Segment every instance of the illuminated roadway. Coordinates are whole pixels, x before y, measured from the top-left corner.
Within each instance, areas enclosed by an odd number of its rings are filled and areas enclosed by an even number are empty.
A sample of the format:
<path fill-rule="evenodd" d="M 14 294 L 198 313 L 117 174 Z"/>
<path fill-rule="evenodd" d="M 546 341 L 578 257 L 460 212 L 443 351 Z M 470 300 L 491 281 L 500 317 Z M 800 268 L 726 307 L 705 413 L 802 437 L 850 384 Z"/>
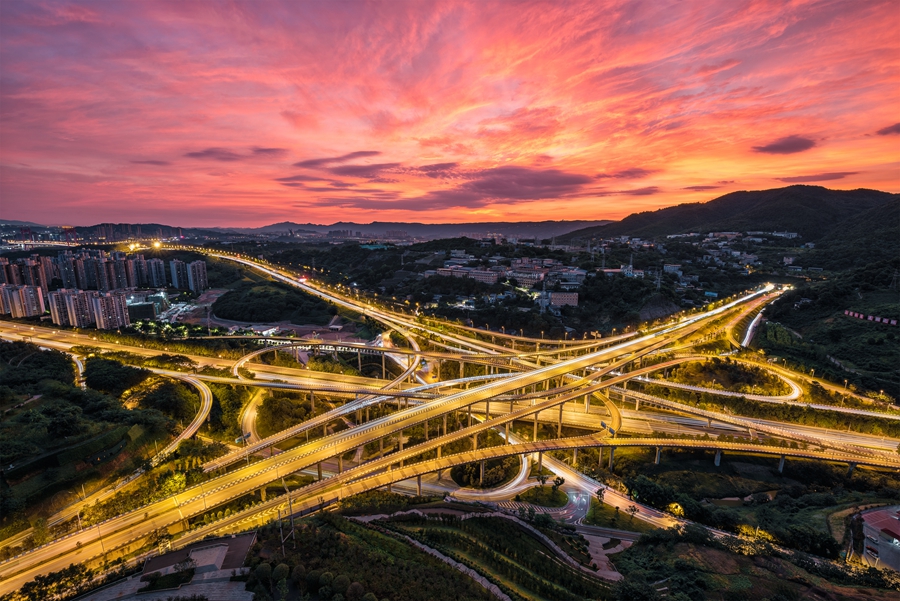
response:
<path fill-rule="evenodd" d="M 140 538 L 161 527 L 171 525 L 193 515 L 203 513 L 207 508 L 241 496 L 283 476 L 350 450 L 368 442 L 478 402 L 549 380 L 627 354 L 633 355 L 625 361 L 630 361 L 639 353 L 645 353 L 668 344 L 668 337 L 653 335 L 622 343 L 616 347 L 605 349 L 488 383 L 477 388 L 456 393 L 421 407 L 413 407 L 360 426 L 290 450 L 270 459 L 241 468 L 171 498 L 109 520 L 90 529 L 51 543 L 0 565 L 4 575 L 17 572 L 24 568 L 24 572 L 3 583 L 3 587 L 29 579 L 36 573 L 44 573 L 104 552 L 103 531 L 110 530 L 106 544 L 114 548 L 129 541 Z M 669 334 L 694 331 L 698 318 L 671 327 Z M 557 398 L 514 413 L 525 414 L 560 403 Z M 195 488 L 200 488 L 200 495 L 185 500 L 185 496 L 196 495 Z M 464 437 L 476 433 L 464 429 Z M 386 460 L 365 463 L 361 468 Z M 584 395 L 579 390 L 573 397 Z M 79 541 L 82 547 L 75 548 Z"/>
<path fill-rule="evenodd" d="M 314 509 L 349 495 L 457 465 L 510 455 L 597 446 L 640 446 L 700 448 L 815 458 L 853 464 L 900 467 L 900 459 L 883 457 L 878 453 L 789 449 L 759 445 L 677 439 L 610 439 L 606 433 L 582 437 L 514 443 L 441 457 L 441 446 L 495 428 L 601 391 L 665 364 L 635 370 L 616 377 L 611 372 L 698 330 L 720 314 L 763 294 L 759 292 L 704 314 L 691 316 L 642 336 L 629 335 L 629 340 L 598 350 L 599 344 L 560 349 L 561 361 L 541 366 L 513 357 L 513 361 L 528 370 L 522 373 L 495 374 L 479 387 L 422 399 L 427 401 L 295 448 L 248 466 L 244 466 L 174 496 L 111 519 L 0 564 L 0 570 L 7 578 L 0 585 L 6 591 L 41 573 L 57 570 L 72 562 L 83 561 L 141 540 L 158 528 L 169 527 L 260 488 L 283 477 L 382 438 L 400 434 L 400 449 L 385 457 L 378 458 L 290 493 L 293 512 Z M 510 411 L 498 416 L 403 449 L 402 430 L 485 401 L 510 404 Z M 181 545 L 216 531 L 230 531 L 271 516 L 277 509 L 288 509 L 287 497 L 269 500 L 212 525 L 189 532 L 178 541 Z M 239 260 L 272 276 L 397 327 L 430 332 L 420 324 L 370 307 L 364 308 L 249 261 Z M 509 351 L 505 347 L 435 332 L 447 341 L 481 352 Z M 386 398 L 385 390 L 350 385 L 340 391 Z M 528 387 L 559 378 L 561 385 L 539 394 L 525 394 Z M 610 403 L 609 429 L 618 430 L 622 427 L 620 411 Z M 412 390 L 391 392 L 390 396 L 423 396 L 419 386 Z M 531 405 L 517 406 L 516 399 L 500 400 L 505 394 L 531 399 Z M 271 386 L 282 383 L 237 380 L 237 385 Z M 197 376 L 198 381 L 212 381 L 209 376 Z M 606 364 L 601 370 L 594 370 L 598 364 Z"/>

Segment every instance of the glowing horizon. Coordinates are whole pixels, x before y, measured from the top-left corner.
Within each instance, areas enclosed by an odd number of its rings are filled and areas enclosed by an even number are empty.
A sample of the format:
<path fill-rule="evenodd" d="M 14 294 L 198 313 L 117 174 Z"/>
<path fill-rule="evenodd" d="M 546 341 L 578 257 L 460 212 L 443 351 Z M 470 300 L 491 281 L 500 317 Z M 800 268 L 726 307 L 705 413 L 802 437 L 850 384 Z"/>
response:
<path fill-rule="evenodd" d="M 424 223 L 619 219 L 631 213 L 710 199 L 732 191 L 775 188 L 796 183 L 900 192 L 900 36 L 900 14 L 894 2 L 798 1 L 789 5 L 724 1 L 687 3 L 621 2 L 414 3 L 392 2 L 297 3 L 203 2 L 3 2 L 0 6 L 0 208 L 1 218 L 50 223 L 157 222 L 188 226 L 261 226 L 276 222 L 409 221 Z"/>

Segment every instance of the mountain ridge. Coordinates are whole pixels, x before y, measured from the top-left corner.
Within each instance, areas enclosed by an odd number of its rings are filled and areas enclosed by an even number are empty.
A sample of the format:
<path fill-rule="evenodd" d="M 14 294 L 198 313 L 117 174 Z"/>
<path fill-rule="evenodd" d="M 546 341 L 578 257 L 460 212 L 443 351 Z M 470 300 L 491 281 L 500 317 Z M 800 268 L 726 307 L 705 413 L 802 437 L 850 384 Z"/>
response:
<path fill-rule="evenodd" d="M 607 225 L 590 227 L 568 233 L 561 238 L 568 241 L 580 239 L 626 235 L 637 237 L 653 237 L 697 231 L 790 231 L 799 233 L 805 240 L 813 241 L 824 237 L 850 217 L 900 199 L 900 195 L 871 189 L 833 190 L 818 186 L 796 185 L 766 190 L 732 192 L 703 203 L 688 203 L 651 211 L 632 214 L 621 220 Z"/>

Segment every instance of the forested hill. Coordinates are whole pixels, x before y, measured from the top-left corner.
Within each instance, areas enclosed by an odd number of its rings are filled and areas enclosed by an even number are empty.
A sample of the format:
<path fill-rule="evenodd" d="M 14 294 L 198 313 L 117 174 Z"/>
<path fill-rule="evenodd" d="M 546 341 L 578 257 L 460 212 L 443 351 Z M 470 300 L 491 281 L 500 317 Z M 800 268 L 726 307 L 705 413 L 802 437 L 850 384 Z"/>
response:
<path fill-rule="evenodd" d="M 805 241 L 815 241 L 830 235 L 840 236 L 840 231 L 846 221 L 864 213 L 900 203 L 900 195 L 867 189 L 847 190 L 832 190 L 818 186 L 795 185 L 771 190 L 733 192 L 705 203 L 690 203 L 658 210 L 633 214 L 618 222 L 574 231 L 560 238 L 568 240 L 625 235 L 636 237 L 652 237 L 678 233 L 720 231 L 789 231 L 799 233 Z"/>

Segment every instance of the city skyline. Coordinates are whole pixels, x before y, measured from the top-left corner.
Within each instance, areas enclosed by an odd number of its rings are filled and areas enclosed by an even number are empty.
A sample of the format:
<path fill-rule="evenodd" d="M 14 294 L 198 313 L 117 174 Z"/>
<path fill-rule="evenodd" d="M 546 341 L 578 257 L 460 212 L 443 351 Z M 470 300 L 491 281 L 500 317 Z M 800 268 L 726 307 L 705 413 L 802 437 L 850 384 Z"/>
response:
<path fill-rule="evenodd" d="M 10 2 L 0 5 L 0 55 L 3 65 L 0 93 L 0 189 L 2 218 L 48 223 L 159 222 L 191 226 L 260 226 L 276 222 L 406 221 L 430 223 L 564 219 L 619 219 L 633 212 L 711 199 L 731 191 L 775 188 L 796 183 L 899 192 L 900 128 L 892 101 L 897 91 L 898 15 L 891 3 L 812 2 L 789 7 L 726 3 L 668 7 L 641 3 L 531 4 L 410 3 L 284 4 L 49 3 L 40 5 Z"/>

